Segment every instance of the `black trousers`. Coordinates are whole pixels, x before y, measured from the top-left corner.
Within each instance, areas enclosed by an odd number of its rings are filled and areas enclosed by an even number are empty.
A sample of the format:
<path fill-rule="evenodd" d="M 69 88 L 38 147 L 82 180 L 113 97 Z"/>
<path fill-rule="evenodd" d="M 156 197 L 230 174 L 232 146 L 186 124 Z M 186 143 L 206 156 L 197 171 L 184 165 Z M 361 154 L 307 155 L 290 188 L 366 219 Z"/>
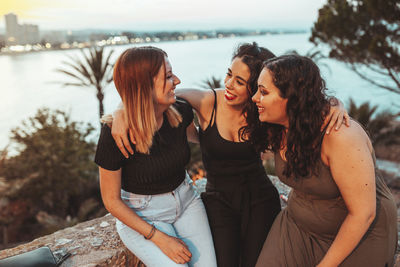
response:
<path fill-rule="evenodd" d="M 262 177 L 250 178 L 241 176 L 228 179 L 220 178 L 212 179 L 212 181 L 218 181 L 218 184 L 208 182 L 206 192 L 202 194 L 202 198 L 205 205 L 213 237 L 216 252 L 218 267 L 254 267 L 273 222 L 275 218 L 281 209 L 278 191 L 264 174 Z"/>

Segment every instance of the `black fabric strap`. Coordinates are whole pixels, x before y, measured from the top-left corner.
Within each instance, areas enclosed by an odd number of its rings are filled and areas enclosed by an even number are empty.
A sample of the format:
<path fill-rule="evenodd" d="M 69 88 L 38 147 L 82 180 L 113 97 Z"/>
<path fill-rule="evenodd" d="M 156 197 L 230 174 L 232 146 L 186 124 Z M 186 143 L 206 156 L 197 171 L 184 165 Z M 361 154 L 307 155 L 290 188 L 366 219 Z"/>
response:
<path fill-rule="evenodd" d="M 216 114 L 217 100 L 217 95 L 215 89 L 211 88 L 214 94 L 215 99 L 214 100 L 214 104 L 211 117 L 209 124 L 207 128 L 211 126 L 213 124 L 214 118 L 215 116 L 216 118 Z"/>

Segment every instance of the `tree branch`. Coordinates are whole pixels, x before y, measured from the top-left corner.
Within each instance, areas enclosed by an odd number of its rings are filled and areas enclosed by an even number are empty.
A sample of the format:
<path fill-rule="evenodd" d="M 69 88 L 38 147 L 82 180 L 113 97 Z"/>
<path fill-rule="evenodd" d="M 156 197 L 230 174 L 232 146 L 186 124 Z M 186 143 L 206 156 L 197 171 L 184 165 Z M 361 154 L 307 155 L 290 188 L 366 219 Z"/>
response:
<path fill-rule="evenodd" d="M 394 74 L 390 68 L 387 68 L 388 73 L 389 75 L 399 88 L 400 88 L 400 81 L 397 79 L 396 78 L 394 75 Z"/>
<path fill-rule="evenodd" d="M 392 87 L 387 85 L 381 84 L 372 79 L 369 78 L 357 70 L 357 69 L 352 63 L 351 65 L 351 69 L 363 79 L 374 85 L 382 88 L 394 93 L 399 94 L 400 94 L 400 89 L 398 88 Z"/>
<path fill-rule="evenodd" d="M 385 75 L 385 76 L 389 75 L 387 73 L 383 71 L 378 69 L 378 68 L 373 67 L 373 65 L 363 65 L 366 67 L 372 71 L 373 71 L 381 75 Z"/>

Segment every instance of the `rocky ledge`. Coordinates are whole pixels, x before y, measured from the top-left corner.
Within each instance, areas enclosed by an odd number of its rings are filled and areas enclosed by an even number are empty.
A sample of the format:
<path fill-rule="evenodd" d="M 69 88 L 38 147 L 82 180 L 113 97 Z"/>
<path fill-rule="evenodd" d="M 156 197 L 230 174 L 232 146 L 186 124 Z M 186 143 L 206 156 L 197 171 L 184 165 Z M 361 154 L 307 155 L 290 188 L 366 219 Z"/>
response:
<path fill-rule="evenodd" d="M 123 244 L 119 238 L 115 228 L 115 218 L 108 213 L 106 216 L 82 223 L 76 225 L 36 239 L 31 242 L 6 250 L 0 251 L 0 259 L 26 252 L 47 245 L 58 259 L 68 252 L 72 254 L 60 267 L 88 267 L 119 266 L 144 266 Z"/>
<path fill-rule="evenodd" d="M 36 239 L 31 242 L 9 249 L 0 251 L 0 259 L 26 252 L 44 246 L 48 246 L 58 259 L 68 252 L 72 254 L 60 267 L 84 267 L 127 266 L 140 267 L 144 266 L 123 244 L 119 238 L 115 228 L 115 218 L 108 213 L 106 216 L 82 223 L 76 225 Z M 276 186 L 281 196 L 282 204 L 285 205 L 285 199 L 291 189 L 278 181 L 278 177 L 270 176 L 271 180 Z M 400 267 L 400 257 L 397 255 L 395 267 Z"/>

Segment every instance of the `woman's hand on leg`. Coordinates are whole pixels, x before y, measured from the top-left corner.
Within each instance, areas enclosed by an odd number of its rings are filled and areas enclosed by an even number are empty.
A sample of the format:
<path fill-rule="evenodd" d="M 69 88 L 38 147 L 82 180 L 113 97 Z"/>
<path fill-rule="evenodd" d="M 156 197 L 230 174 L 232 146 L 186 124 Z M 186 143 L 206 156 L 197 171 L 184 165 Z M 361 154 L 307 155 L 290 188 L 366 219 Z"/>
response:
<path fill-rule="evenodd" d="M 161 249 L 163 253 L 169 257 L 170 259 L 179 264 L 183 264 L 189 262 L 191 259 L 192 255 L 187 246 L 183 241 L 178 238 L 170 236 L 162 232 L 157 230 L 154 236 L 151 240 Z"/>

